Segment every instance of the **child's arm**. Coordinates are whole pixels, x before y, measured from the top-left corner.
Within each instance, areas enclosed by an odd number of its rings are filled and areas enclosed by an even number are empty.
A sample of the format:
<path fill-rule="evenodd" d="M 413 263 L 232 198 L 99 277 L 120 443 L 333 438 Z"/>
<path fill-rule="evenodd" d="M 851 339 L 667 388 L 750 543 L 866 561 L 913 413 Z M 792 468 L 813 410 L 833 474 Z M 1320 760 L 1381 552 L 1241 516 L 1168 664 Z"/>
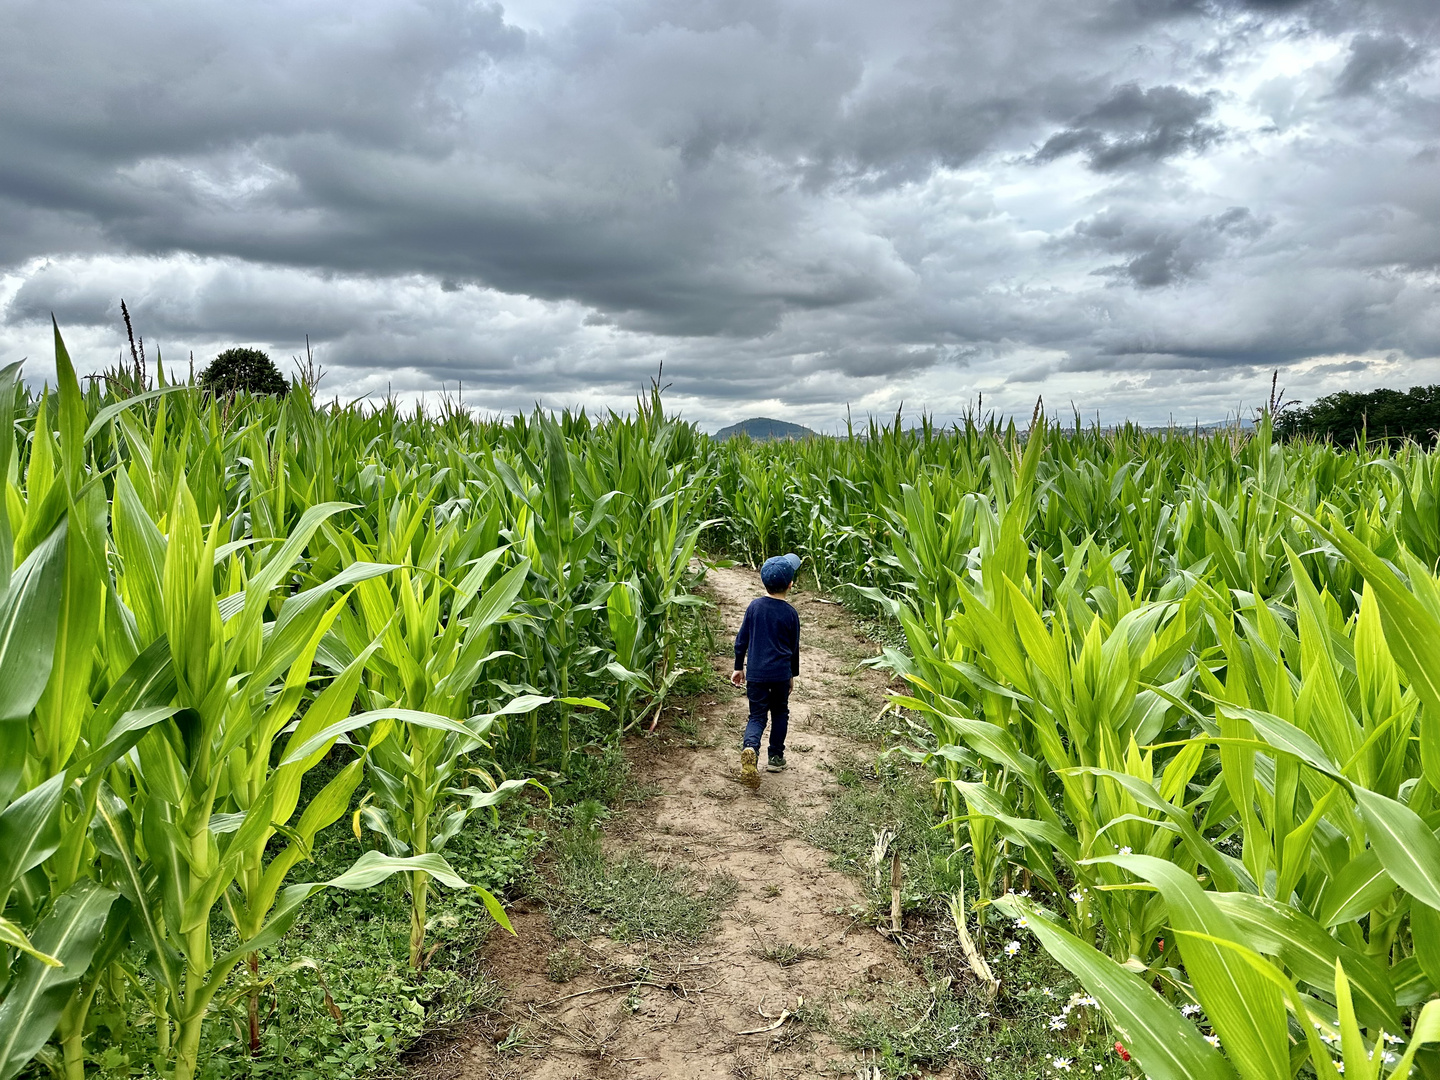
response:
<path fill-rule="evenodd" d="M 794 679 L 800 675 L 800 664 L 799 653 L 800 621 L 797 613 L 794 617 L 791 644 L 792 668 L 790 684 L 792 691 Z"/>
<path fill-rule="evenodd" d="M 732 684 L 739 686 L 744 685 L 744 666 L 751 635 L 751 615 L 748 607 L 736 636 L 734 648 L 735 660 L 735 669 L 731 677 Z"/>

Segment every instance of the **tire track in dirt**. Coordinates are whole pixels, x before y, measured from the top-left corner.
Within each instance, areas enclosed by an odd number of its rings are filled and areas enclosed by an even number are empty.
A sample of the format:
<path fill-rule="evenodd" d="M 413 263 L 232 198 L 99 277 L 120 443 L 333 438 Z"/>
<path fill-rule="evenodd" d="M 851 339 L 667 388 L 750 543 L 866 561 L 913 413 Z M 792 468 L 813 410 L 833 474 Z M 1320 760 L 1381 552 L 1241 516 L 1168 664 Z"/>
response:
<path fill-rule="evenodd" d="M 786 1009 L 826 1010 L 834 1026 L 875 997 L 880 985 L 914 978 L 891 944 L 855 916 L 865 899 L 854 879 L 829 867 L 829 855 L 803 840 L 796 825 L 824 814 L 837 788 L 830 767 L 852 755 L 873 755 L 874 747 L 843 735 L 836 718 L 865 709 L 873 716 L 884 704 L 884 678 L 856 663 L 876 650 L 857 636 L 844 609 L 807 591 L 792 597 L 802 619 L 801 675 L 794 690 L 785 774 L 764 774 L 758 793 L 738 785 L 738 751 L 746 709 L 743 692 L 727 686 L 702 697 L 696 746 L 670 735 L 626 744 L 643 784 L 657 793 L 607 826 L 606 850 L 640 855 L 660 865 L 684 864 L 705 875 L 728 874 L 738 882 L 738 896 L 722 910 L 715 930 L 696 945 L 658 948 L 652 943 L 622 945 L 602 936 L 578 944 L 590 970 L 562 985 L 546 978 L 546 956 L 558 946 L 544 910 L 516 909 L 516 937 L 496 932 L 486 944 L 486 966 L 506 987 L 507 999 L 491 1035 L 452 1045 L 422 1070 L 437 1077 L 557 1080 L 854 1076 L 854 1058 L 825 1034 L 793 1019 L 764 1032 Z M 706 591 L 718 607 L 724 633 L 716 643 L 726 650 L 750 599 L 761 593 L 757 573 L 744 568 L 715 568 L 708 574 Z M 808 951 L 785 967 L 761 954 L 783 944 Z M 733 663 L 727 651 L 713 658 L 718 675 L 728 678 Z M 647 969 L 646 984 L 629 985 L 639 965 Z M 495 1046 L 509 1031 L 512 1045 L 502 1053 Z"/>

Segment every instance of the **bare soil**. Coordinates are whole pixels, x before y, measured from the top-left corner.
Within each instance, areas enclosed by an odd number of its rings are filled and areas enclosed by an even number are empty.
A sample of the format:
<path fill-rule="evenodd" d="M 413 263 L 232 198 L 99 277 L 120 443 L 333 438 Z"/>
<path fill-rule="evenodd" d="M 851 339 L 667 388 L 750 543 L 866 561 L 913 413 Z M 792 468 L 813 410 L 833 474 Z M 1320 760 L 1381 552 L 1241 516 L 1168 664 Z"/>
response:
<path fill-rule="evenodd" d="M 660 865 L 684 864 L 705 875 L 728 874 L 738 881 L 739 892 L 705 940 L 692 945 L 620 944 L 602 936 L 582 941 L 558 941 L 546 912 L 536 905 L 513 912 L 517 936 L 494 932 L 486 944 L 485 965 L 508 990 L 502 1013 L 481 1029 L 429 1052 L 420 1070 L 438 1080 L 524 1077 L 530 1080 L 856 1076 L 859 1062 L 821 1030 L 820 1015 L 841 1026 L 847 1013 L 875 1001 L 883 988 L 918 979 L 865 911 L 863 891 L 851 877 L 830 867 L 828 855 L 803 840 L 803 822 L 824 815 L 837 789 L 832 768 L 848 756 L 873 754 L 875 747 L 848 734 L 858 717 L 875 716 L 884 705 L 885 679 L 858 663 L 879 650 L 856 634 L 845 610 L 810 591 L 792 596 L 802 620 L 802 670 L 793 697 L 786 773 L 763 775 L 758 792 L 738 784 L 738 750 L 746 712 L 744 693 L 727 685 L 701 697 L 694 719 L 698 732 L 688 735 L 662 724 L 658 737 L 630 742 L 632 760 L 651 798 L 607 824 L 606 850 L 640 855 Z M 749 601 L 762 592 L 756 572 L 741 568 L 717 568 L 707 576 L 709 597 L 718 605 L 727 647 Z M 566 946 L 579 956 L 580 973 L 560 984 L 547 977 L 547 957 Z M 727 679 L 733 664 L 728 652 L 712 658 L 718 675 Z"/>

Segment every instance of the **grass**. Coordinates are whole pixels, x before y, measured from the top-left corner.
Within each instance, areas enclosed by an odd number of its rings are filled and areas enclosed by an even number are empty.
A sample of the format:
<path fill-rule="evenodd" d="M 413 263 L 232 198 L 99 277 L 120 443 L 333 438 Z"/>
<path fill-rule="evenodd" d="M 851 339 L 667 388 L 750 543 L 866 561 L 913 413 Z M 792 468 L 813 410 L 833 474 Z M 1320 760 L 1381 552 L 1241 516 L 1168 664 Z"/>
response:
<path fill-rule="evenodd" d="M 894 740 L 890 738 L 892 730 L 897 727 L 896 717 L 889 710 L 883 713 L 860 688 L 852 686 L 843 693 L 848 704 L 824 716 L 825 726 L 829 732 L 854 741 L 879 746 Z"/>
<path fill-rule="evenodd" d="M 576 951 L 567 946 L 548 952 L 546 959 L 546 973 L 551 982 L 566 983 L 582 972 L 588 966 L 581 955 Z"/>
<path fill-rule="evenodd" d="M 640 783 L 622 747 L 608 743 L 587 746 L 572 756 L 569 772 L 564 776 L 548 780 L 556 811 L 550 820 L 564 825 L 572 808 L 583 806 L 615 807 L 642 802 L 652 792 Z M 528 771 L 524 762 L 515 762 L 508 767 L 514 775 L 523 775 Z"/>
<path fill-rule="evenodd" d="M 634 855 L 610 855 L 604 851 L 598 824 L 607 814 L 598 804 L 583 804 L 576 809 L 575 822 L 556 841 L 554 862 L 549 875 L 535 877 L 530 889 L 547 905 L 557 937 L 585 938 L 602 932 L 615 941 L 691 942 L 699 939 L 713 924 L 719 911 L 737 895 L 738 883 L 728 875 L 704 877 L 685 865 L 662 867 Z"/>
<path fill-rule="evenodd" d="M 756 955 L 781 967 L 786 967 L 807 960 L 823 959 L 827 954 L 827 950 L 822 947 L 801 946 L 789 942 L 770 946 L 762 947 L 756 950 Z"/>
<path fill-rule="evenodd" d="M 946 862 L 950 849 L 948 837 L 933 828 L 935 820 L 928 771 L 898 758 L 863 759 L 856 754 L 830 764 L 841 790 L 825 814 L 803 826 L 805 839 L 832 854 L 831 866 L 862 876 L 870 899 L 888 910 L 890 899 L 889 870 L 885 869 L 880 887 L 875 887 L 872 857 L 877 832 L 887 829 L 896 830 L 894 844 L 901 853 L 903 873 L 903 899 L 907 908 L 922 905 L 956 887 Z"/>

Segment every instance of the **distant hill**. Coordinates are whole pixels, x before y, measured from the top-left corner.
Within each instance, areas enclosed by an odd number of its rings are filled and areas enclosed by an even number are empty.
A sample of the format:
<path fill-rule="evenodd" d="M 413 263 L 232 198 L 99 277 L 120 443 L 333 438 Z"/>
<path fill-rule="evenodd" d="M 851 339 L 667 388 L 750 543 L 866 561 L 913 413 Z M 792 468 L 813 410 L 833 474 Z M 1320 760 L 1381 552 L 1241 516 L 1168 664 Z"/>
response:
<path fill-rule="evenodd" d="M 816 436 L 816 432 L 801 425 L 763 417 L 758 417 L 745 420 L 725 428 L 716 433 L 715 438 L 722 441 L 736 435 L 745 434 L 751 438 L 760 441 L 783 439 L 800 439 Z"/>

